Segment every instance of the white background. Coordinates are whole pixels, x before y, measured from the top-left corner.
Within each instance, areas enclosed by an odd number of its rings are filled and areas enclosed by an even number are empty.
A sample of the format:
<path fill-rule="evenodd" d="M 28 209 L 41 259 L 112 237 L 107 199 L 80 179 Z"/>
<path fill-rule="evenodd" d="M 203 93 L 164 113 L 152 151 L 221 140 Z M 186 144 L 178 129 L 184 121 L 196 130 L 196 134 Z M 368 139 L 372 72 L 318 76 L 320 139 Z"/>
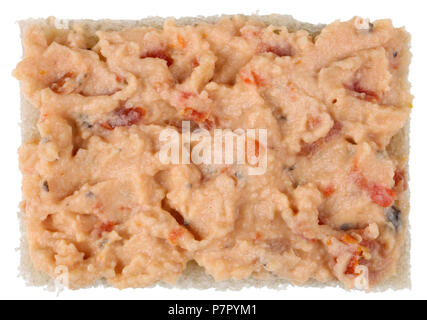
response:
<path fill-rule="evenodd" d="M 276 1 L 272 0 L 227 0 L 199 1 L 172 0 L 132 1 L 84 0 L 24 1 L 13 0 L 2 3 L 0 22 L 1 47 L 0 51 L 1 77 L 0 106 L 1 110 L 0 133 L 1 144 L 0 159 L 0 216 L 0 298 L 81 299 L 97 298 L 106 299 L 246 299 L 319 299 L 392 299 L 427 298 L 427 214 L 425 204 L 427 200 L 426 173 L 426 135 L 427 126 L 426 95 L 427 89 L 424 75 L 427 71 L 426 30 L 424 1 L 360 0 L 355 1 L 305 0 Z M 405 26 L 412 35 L 413 60 L 410 73 L 412 92 L 415 96 L 411 128 L 410 182 L 412 210 L 410 215 L 412 247 L 411 251 L 412 275 L 412 289 L 379 293 L 347 292 L 341 289 L 329 288 L 291 288 L 281 291 L 266 289 L 245 289 L 241 291 L 185 290 L 158 288 L 127 290 L 106 289 L 102 288 L 63 292 L 56 298 L 56 294 L 36 287 L 27 287 L 22 279 L 18 275 L 19 253 L 16 249 L 19 245 L 19 233 L 17 215 L 17 207 L 21 197 L 20 185 L 21 176 L 18 169 L 17 149 L 20 143 L 19 112 L 19 91 L 18 82 L 10 74 L 22 55 L 17 20 L 33 17 L 84 18 L 137 19 L 148 16 L 185 16 L 244 13 L 248 15 L 257 11 L 262 14 L 276 13 L 293 15 L 298 20 L 314 23 L 329 23 L 337 19 L 346 20 L 356 15 L 372 19 L 391 18 L 396 26 Z"/>

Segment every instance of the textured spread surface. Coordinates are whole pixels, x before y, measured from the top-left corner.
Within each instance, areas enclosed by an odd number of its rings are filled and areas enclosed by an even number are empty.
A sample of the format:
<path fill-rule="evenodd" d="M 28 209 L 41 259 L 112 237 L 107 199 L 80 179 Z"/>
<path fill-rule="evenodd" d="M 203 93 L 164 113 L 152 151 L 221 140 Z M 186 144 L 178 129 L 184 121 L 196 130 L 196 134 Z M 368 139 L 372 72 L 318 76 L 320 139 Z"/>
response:
<path fill-rule="evenodd" d="M 216 25 L 201 24 L 196 27 L 177 27 L 168 22 L 162 31 L 146 28 L 94 34 L 77 23 L 72 30 L 58 30 L 50 26 L 28 28 L 24 37 L 26 56 L 15 72 L 27 97 L 40 111 L 38 128 L 21 150 L 21 165 L 24 175 L 24 208 L 32 258 L 35 266 L 53 277 L 67 269 L 73 287 L 82 286 L 102 278 L 119 287 L 148 285 L 160 280 L 174 282 L 188 261 L 194 259 L 217 279 L 278 276 L 300 284 L 313 279 L 323 282 L 337 278 L 350 288 L 367 276 L 373 286 L 393 274 L 403 246 L 407 211 L 401 203 L 404 196 L 407 153 L 394 146 L 407 120 L 411 100 L 406 79 L 409 60 L 407 33 L 400 29 L 394 29 L 388 21 L 378 21 L 369 29 L 360 28 L 359 20 L 329 25 L 315 39 L 306 31 L 293 32 L 240 18 L 222 20 Z M 189 120 L 203 128 L 269 128 L 268 171 L 264 176 L 246 176 L 245 166 L 201 167 L 194 165 L 163 166 L 157 160 L 159 130 L 167 126 L 178 128 L 179 120 Z"/>

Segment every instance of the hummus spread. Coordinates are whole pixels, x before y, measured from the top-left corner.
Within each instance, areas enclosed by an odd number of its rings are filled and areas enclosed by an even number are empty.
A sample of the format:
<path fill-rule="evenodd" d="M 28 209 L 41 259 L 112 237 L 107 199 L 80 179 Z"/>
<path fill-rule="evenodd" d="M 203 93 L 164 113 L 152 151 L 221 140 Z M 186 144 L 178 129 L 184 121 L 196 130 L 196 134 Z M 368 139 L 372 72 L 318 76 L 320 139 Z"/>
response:
<path fill-rule="evenodd" d="M 23 180 L 24 210 L 31 257 L 35 268 L 55 278 L 66 271 L 70 287 L 79 288 L 102 278 L 117 288 L 146 286 L 161 281 L 174 283 L 192 259 L 216 280 L 279 277 L 300 285 L 312 279 L 322 282 L 338 280 L 348 288 L 369 289 L 393 275 L 403 246 L 406 216 L 399 206 L 399 200 L 406 189 L 406 156 L 398 157 L 389 152 L 390 141 L 408 122 L 412 98 L 407 80 L 409 58 L 409 35 L 386 20 L 369 23 L 359 18 L 330 24 L 315 36 L 304 30 L 292 31 L 243 17 L 223 18 L 215 24 L 202 23 L 192 26 L 177 26 L 174 21 L 166 21 L 162 30 L 146 27 L 94 32 L 77 23 L 67 30 L 45 25 L 27 27 L 23 37 L 25 56 L 13 73 L 20 81 L 25 95 L 40 112 L 37 137 L 22 144 L 19 153 Z M 159 133 L 167 127 L 180 132 L 182 120 L 189 120 L 195 128 L 215 129 L 268 128 L 268 159 L 265 175 L 247 175 L 248 165 L 163 164 L 159 159 Z"/>

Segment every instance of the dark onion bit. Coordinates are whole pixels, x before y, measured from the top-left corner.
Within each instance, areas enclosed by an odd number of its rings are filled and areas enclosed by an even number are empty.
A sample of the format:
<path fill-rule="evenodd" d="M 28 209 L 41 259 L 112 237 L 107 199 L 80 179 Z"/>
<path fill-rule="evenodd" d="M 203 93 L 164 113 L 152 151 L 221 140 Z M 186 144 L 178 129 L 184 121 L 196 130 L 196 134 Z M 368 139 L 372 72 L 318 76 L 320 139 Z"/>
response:
<path fill-rule="evenodd" d="M 401 222 L 401 212 L 396 206 L 392 206 L 386 210 L 386 217 L 389 222 L 393 225 L 396 231 L 399 229 Z"/>
<path fill-rule="evenodd" d="M 354 228 L 354 226 L 350 223 L 345 223 L 340 226 L 340 230 L 347 231 Z"/>
<path fill-rule="evenodd" d="M 42 187 L 43 191 L 48 192 L 49 192 L 49 185 L 47 181 L 44 181 L 42 185 Z"/>

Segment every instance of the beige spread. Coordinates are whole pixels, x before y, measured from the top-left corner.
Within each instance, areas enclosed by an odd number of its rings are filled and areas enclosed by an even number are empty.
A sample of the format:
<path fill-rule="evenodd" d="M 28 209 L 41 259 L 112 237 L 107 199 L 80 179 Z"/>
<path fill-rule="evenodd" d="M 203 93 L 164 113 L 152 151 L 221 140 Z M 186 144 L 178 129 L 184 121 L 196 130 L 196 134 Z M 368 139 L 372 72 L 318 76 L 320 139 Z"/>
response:
<path fill-rule="evenodd" d="M 101 278 L 120 288 L 146 286 L 160 281 L 175 282 L 192 259 L 216 280 L 279 277 L 300 285 L 312 279 L 325 282 L 337 279 L 348 288 L 373 287 L 393 274 L 402 249 L 406 216 L 399 207 L 399 200 L 406 187 L 406 158 L 392 156 L 388 149 L 391 140 L 404 126 L 408 119 L 412 100 L 406 78 L 409 64 L 408 35 L 403 29 L 395 29 L 388 20 L 368 24 L 360 19 L 333 23 L 314 36 L 303 30 L 292 32 L 283 27 L 267 26 L 256 20 L 235 17 L 222 19 L 216 24 L 201 23 L 194 26 L 178 26 L 167 20 L 162 30 L 146 27 L 91 33 L 84 25 L 74 24 L 71 29 L 56 29 L 50 26 L 33 26 L 26 29 L 24 36 L 25 57 L 15 71 L 25 95 L 40 111 L 38 126 L 39 136 L 20 147 L 20 164 L 23 175 L 24 210 L 31 256 L 35 268 L 56 278 L 65 271 L 71 288 L 86 286 Z M 246 165 L 166 165 L 159 161 L 159 135 L 162 129 L 172 128 L 180 132 L 181 120 L 191 120 L 193 126 L 207 129 L 268 128 L 268 165 L 265 175 L 249 176 Z"/>

